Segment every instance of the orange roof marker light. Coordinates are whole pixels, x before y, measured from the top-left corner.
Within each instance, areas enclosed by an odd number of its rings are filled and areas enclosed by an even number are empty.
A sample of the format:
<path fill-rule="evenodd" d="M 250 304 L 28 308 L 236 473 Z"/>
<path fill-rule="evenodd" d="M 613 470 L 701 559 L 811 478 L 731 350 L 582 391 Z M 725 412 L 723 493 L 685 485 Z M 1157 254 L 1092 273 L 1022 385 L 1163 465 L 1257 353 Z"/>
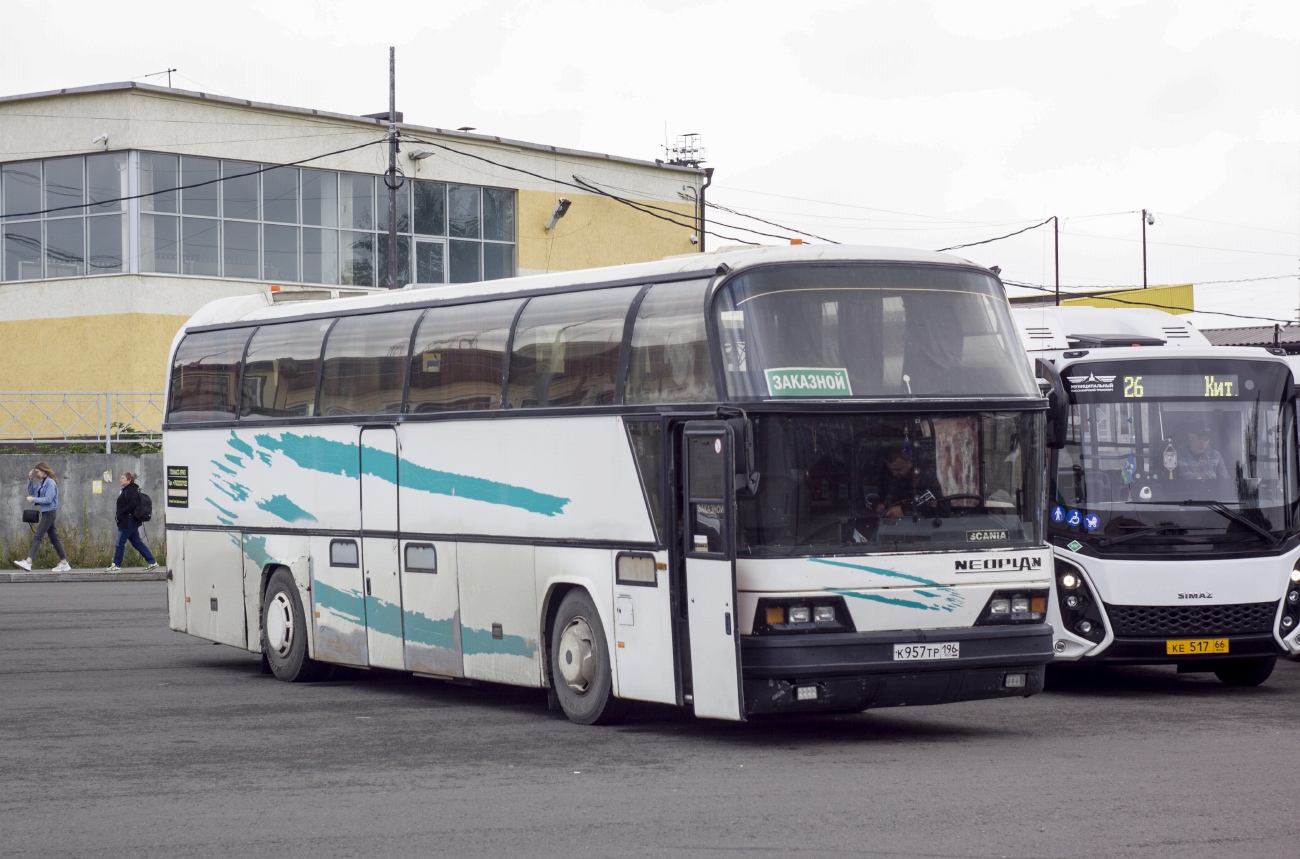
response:
<path fill-rule="evenodd" d="M 803 240 L 799 238 L 793 238 L 789 240 L 791 245 L 800 245 L 804 244 Z"/>

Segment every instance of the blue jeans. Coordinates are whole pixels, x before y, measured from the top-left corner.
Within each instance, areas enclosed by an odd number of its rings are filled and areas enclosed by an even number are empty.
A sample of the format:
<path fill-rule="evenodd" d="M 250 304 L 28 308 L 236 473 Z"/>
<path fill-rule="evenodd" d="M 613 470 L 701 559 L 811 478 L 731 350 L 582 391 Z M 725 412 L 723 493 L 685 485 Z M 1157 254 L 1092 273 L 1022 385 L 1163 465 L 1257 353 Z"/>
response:
<path fill-rule="evenodd" d="M 118 529 L 118 533 L 113 561 L 114 565 L 120 565 L 123 559 L 125 547 L 128 542 L 136 549 L 145 560 L 147 564 L 154 564 L 155 560 L 147 545 L 139 535 L 139 525 L 132 519 L 128 519 L 128 527 Z"/>

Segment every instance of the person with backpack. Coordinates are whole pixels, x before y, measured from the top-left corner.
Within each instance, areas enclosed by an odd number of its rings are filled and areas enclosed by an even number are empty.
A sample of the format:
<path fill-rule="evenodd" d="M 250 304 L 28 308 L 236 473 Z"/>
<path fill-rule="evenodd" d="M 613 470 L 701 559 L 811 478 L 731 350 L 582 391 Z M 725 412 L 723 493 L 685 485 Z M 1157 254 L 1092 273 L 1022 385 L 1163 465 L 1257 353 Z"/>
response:
<path fill-rule="evenodd" d="M 30 571 L 42 539 L 47 535 L 52 547 L 60 558 L 60 563 L 53 568 L 53 572 L 69 572 L 71 568 L 56 530 L 55 521 L 58 504 L 58 491 L 57 482 L 50 466 L 44 462 L 39 462 L 29 473 L 26 501 L 39 509 L 39 519 L 27 558 L 13 561 L 17 567 Z"/>
<path fill-rule="evenodd" d="M 147 496 L 141 493 L 135 482 L 136 475 L 130 472 L 123 472 L 118 480 L 122 487 L 116 502 L 116 521 L 118 532 L 113 562 L 105 571 L 111 572 L 120 570 L 125 548 L 128 542 L 137 550 L 146 562 L 145 571 L 154 570 L 158 565 L 148 547 L 139 534 L 139 525 L 151 517 L 151 504 L 146 503 Z"/>

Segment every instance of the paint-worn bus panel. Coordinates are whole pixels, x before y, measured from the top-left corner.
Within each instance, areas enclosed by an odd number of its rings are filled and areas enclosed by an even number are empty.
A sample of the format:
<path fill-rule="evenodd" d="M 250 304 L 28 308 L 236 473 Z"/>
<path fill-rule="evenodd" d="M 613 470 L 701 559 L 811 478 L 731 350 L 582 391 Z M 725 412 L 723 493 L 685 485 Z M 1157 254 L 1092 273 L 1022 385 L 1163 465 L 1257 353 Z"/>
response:
<path fill-rule="evenodd" d="M 247 643 L 243 591 L 243 567 L 240 545 L 241 538 L 238 532 L 213 532 L 191 531 L 186 536 L 186 569 L 185 578 L 186 626 L 189 633 L 205 639 L 245 648 Z"/>
<path fill-rule="evenodd" d="M 300 534 L 244 534 L 242 538 L 244 601 L 248 638 L 247 647 L 252 652 L 261 652 L 261 618 L 262 584 L 265 571 L 273 567 L 282 566 L 290 570 L 298 586 L 300 599 L 305 614 L 312 603 L 308 591 L 310 580 L 308 556 L 310 546 L 308 537 Z M 309 635 L 308 640 L 308 655 L 314 655 Z"/>
<path fill-rule="evenodd" d="M 461 603 L 461 636 L 465 677 L 530 686 L 541 686 L 541 661 L 544 657 L 540 641 L 536 588 L 534 546 L 528 545 L 461 543 L 456 550 Z"/>
<path fill-rule="evenodd" d="M 167 593 L 169 625 L 172 630 L 186 632 L 187 626 L 184 549 L 185 541 L 185 531 L 168 531 L 166 536 L 167 542 L 167 564 L 169 573 L 167 583 Z"/>
<path fill-rule="evenodd" d="M 367 632 L 364 590 L 359 539 L 323 536 L 311 537 L 312 563 L 311 595 L 316 658 L 324 661 L 356 666 L 368 666 Z"/>
<path fill-rule="evenodd" d="M 462 654 L 456 543 L 413 540 L 403 541 L 401 563 L 406 670 L 453 677 L 464 677 Z"/>
<path fill-rule="evenodd" d="M 676 704 L 676 685 L 674 668 L 671 608 L 666 551 L 654 554 L 652 563 L 663 564 L 663 569 L 655 569 L 653 582 L 619 580 L 616 567 L 613 592 L 614 598 L 613 624 L 614 648 L 618 696 L 622 698 Z"/>

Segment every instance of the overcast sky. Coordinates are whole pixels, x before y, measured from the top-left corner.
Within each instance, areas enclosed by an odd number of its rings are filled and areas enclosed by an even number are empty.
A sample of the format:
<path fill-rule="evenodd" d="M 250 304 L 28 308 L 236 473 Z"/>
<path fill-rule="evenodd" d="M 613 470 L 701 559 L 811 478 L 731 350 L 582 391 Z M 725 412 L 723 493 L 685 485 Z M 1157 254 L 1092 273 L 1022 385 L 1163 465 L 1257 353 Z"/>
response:
<path fill-rule="evenodd" d="M 1155 284 L 1273 278 L 1217 287 L 1205 300 L 1248 314 L 1295 319 L 1300 283 L 1300 2 L 1218 2 L 898 0 L 894 2 L 678 2 L 462 0 L 401 4 L 226 0 L 223 4 L 5 0 L 0 76 L 6 95 L 133 79 L 175 66 L 174 86 L 243 98 L 350 113 L 387 109 L 387 45 L 397 46 L 399 108 L 411 122 L 647 159 L 662 157 L 665 135 L 700 132 L 715 174 L 710 201 L 834 241 L 936 249 L 995 237 L 1059 215 L 1061 282 L 1069 286 L 1142 284 L 1141 208 L 1155 212 L 1148 234 L 1148 279 Z M 957 252 L 985 265 L 999 264 L 1007 280 L 1050 285 L 1054 277 L 1051 226 Z M 715 211 L 715 219 L 785 236 L 794 233 Z M 718 225 L 718 232 L 769 242 L 751 234 Z M 1215 325 L 1245 324 L 1224 316 Z"/>

